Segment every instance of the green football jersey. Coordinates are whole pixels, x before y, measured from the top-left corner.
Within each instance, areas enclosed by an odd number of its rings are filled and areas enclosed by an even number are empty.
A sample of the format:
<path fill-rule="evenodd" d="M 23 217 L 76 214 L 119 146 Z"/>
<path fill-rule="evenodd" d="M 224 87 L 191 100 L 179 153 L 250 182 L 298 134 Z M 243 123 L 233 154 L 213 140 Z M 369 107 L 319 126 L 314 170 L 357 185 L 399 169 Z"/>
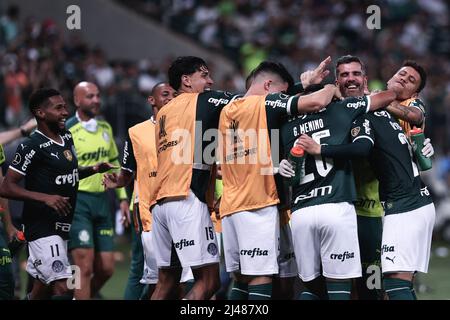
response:
<path fill-rule="evenodd" d="M 64 239 L 68 239 L 75 207 L 77 194 L 77 190 L 79 179 L 78 164 L 71 134 L 67 131 L 60 133 L 61 141 L 63 142 L 59 143 L 49 138 L 37 129 L 35 132 L 18 145 L 14 158 L 11 163 L 9 168 L 14 171 L 24 176 L 24 186 L 26 190 L 33 192 L 39 192 L 47 194 L 55 194 L 69 198 L 71 209 L 67 215 L 63 216 L 55 212 L 55 210 L 43 202 L 27 200 L 23 202 L 22 220 L 25 227 L 25 236 L 28 241 L 33 241 L 37 239 L 54 235 L 59 235 Z"/>
<path fill-rule="evenodd" d="M 304 175 L 300 180 L 300 184 L 292 187 L 292 211 L 305 207 L 328 203 L 353 202 L 356 198 L 355 186 L 350 161 L 343 159 L 332 159 L 319 156 L 306 155 L 304 163 Z M 309 134 L 318 144 L 325 144 L 334 145 L 350 143 L 350 130 L 354 119 L 368 111 L 370 107 L 370 97 L 351 97 L 341 101 L 335 101 L 329 104 L 327 108 L 318 113 L 303 115 L 292 118 L 282 127 L 281 136 L 284 150 L 288 152 L 294 144 L 296 139 L 302 134 Z"/>
<path fill-rule="evenodd" d="M 75 116 L 67 120 L 66 127 L 72 134 L 79 165 L 83 167 L 86 166 L 91 166 L 101 162 L 109 162 L 119 167 L 118 155 L 119 155 L 112 131 L 111 126 L 105 121 L 101 120 L 97 120 L 98 126 L 96 132 L 90 132 L 86 130 L 76 116 Z M 95 193 L 104 192 L 105 190 L 102 184 L 102 174 L 95 174 L 80 181 L 78 190 L 81 191 Z M 120 199 L 127 199 L 126 193 L 124 188 L 120 188 L 115 191 Z"/>
<path fill-rule="evenodd" d="M 371 140 L 374 145 L 369 160 L 379 182 L 379 197 L 384 208 L 385 214 L 392 214 L 406 212 L 414 210 L 428 204 L 432 203 L 432 199 L 428 190 L 421 180 L 411 147 L 410 143 L 398 121 L 386 111 L 377 111 L 363 116 L 357 119 L 353 125 L 352 132 L 353 139 L 366 138 Z"/>
<path fill-rule="evenodd" d="M 358 215 L 369 217 L 382 217 L 384 211 L 379 199 L 378 189 L 379 187 L 379 183 L 367 159 L 359 159 L 352 161 L 356 190 L 356 195 L 357 199 L 354 203 L 355 209 Z"/>

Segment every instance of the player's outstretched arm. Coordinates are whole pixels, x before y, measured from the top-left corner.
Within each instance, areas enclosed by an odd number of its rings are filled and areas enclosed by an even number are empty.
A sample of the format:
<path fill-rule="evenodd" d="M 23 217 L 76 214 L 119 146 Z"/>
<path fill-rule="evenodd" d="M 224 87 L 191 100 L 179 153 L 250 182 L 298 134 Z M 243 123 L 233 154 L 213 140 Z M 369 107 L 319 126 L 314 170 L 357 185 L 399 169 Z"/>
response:
<path fill-rule="evenodd" d="M 422 124 L 424 119 L 424 115 L 422 111 L 415 107 L 410 107 L 402 105 L 400 102 L 395 100 L 389 104 L 386 108 L 387 111 L 396 117 L 409 123 L 418 126 Z"/>
<path fill-rule="evenodd" d="M 315 155 L 321 155 L 325 157 L 331 158 L 335 158 L 348 159 L 356 157 L 364 157 L 368 156 L 372 147 L 372 143 L 367 139 L 358 139 L 353 142 L 348 144 L 334 145 L 320 145 L 310 137 L 306 134 L 302 134 L 299 140 L 299 144 L 308 154 Z"/>
<path fill-rule="evenodd" d="M 334 96 L 340 98 L 340 93 L 338 88 L 334 85 L 329 84 L 324 86 L 324 88 L 310 94 L 299 97 L 297 107 L 300 114 L 305 113 L 312 113 L 317 112 L 328 105 L 332 100 Z"/>
<path fill-rule="evenodd" d="M 128 186 L 132 180 L 133 177 L 133 173 L 127 170 L 121 169 L 120 173 L 119 174 L 115 173 L 107 173 L 103 175 L 102 183 L 106 189 L 113 189 Z"/>
<path fill-rule="evenodd" d="M 386 107 L 397 98 L 397 94 L 395 91 L 391 90 L 384 90 L 386 91 L 381 91 L 374 94 L 370 95 L 370 111 L 374 111 L 378 109 Z"/>
<path fill-rule="evenodd" d="M 62 215 L 66 215 L 70 213 L 72 208 L 69 201 L 69 197 L 65 197 L 58 195 L 51 195 L 27 190 L 19 184 L 24 176 L 16 171 L 9 169 L 0 187 L 0 196 L 10 199 L 25 201 L 30 201 L 28 200 L 43 202 L 48 206 L 54 209 L 58 214 Z"/>
<path fill-rule="evenodd" d="M 104 162 L 102 162 L 92 166 L 82 167 L 81 166 L 78 168 L 80 180 L 90 176 L 94 174 L 107 172 L 108 171 L 112 169 L 118 169 L 118 167 L 110 163 Z"/>
<path fill-rule="evenodd" d="M 17 129 L 13 129 L 6 131 L 0 133 L 0 144 L 4 145 L 9 143 L 19 138 L 24 136 L 28 136 L 31 132 L 31 131 L 35 129 L 37 124 L 36 120 L 33 118 L 18 128 Z"/>

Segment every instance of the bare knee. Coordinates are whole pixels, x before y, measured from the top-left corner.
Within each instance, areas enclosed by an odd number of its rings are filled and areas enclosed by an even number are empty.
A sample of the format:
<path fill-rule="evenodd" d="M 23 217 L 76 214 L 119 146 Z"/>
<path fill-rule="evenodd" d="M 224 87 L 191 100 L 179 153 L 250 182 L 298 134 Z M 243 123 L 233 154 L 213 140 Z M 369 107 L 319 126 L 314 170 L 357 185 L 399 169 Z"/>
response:
<path fill-rule="evenodd" d="M 93 271 L 93 261 L 94 257 L 93 253 L 93 249 L 74 249 L 71 253 L 75 264 L 80 268 L 80 276 L 83 277 L 88 277 L 92 275 Z"/>
<path fill-rule="evenodd" d="M 73 296 L 73 291 L 68 288 L 67 283 L 67 279 L 62 279 L 54 282 L 53 283 L 53 295 L 58 296 Z"/>
<path fill-rule="evenodd" d="M 213 264 L 199 268 L 193 270 L 194 277 L 196 282 L 194 286 L 201 285 L 203 290 L 205 295 L 208 299 L 217 292 L 220 288 L 219 263 Z"/>

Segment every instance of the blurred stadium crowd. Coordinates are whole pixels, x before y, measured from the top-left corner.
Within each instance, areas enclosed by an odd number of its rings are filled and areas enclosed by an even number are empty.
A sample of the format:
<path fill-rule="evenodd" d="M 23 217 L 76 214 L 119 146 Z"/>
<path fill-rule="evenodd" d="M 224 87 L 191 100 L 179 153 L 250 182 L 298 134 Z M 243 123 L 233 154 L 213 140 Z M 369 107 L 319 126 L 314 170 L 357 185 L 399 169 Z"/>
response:
<path fill-rule="evenodd" d="M 426 134 L 431 138 L 437 152 L 433 171 L 424 177 L 435 193 L 436 203 L 449 196 L 450 184 L 450 53 L 449 25 L 450 7 L 446 0 L 387 0 L 383 1 L 287 0 L 116 0 L 121 4 L 131 8 L 177 33 L 182 33 L 207 49 L 222 53 L 235 63 L 237 72 L 216 80 L 215 88 L 238 92 L 244 91 L 244 78 L 261 60 L 270 59 L 283 62 L 294 77 L 315 65 L 328 54 L 334 58 L 346 54 L 358 55 L 366 64 L 370 89 L 380 89 L 405 59 L 416 59 L 428 72 L 427 86 L 421 94 L 426 106 L 427 116 Z M 81 80 L 96 82 L 101 89 L 103 114 L 112 125 L 120 146 L 126 134 L 127 128 L 150 117 L 151 109 L 146 103 L 146 97 L 155 83 L 166 79 L 167 64 L 175 57 L 167 57 L 165 64 L 156 65 L 149 60 L 133 61 L 111 61 L 101 47 L 91 47 L 79 36 L 63 39 L 60 26 L 50 19 L 39 21 L 32 17 L 25 17 L 25 23 L 19 23 L 20 11 L 15 7 L 10 7 L 0 15 L 0 128 L 14 127 L 29 117 L 26 100 L 32 91 L 43 86 L 59 88 L 66 100 L 72 103 L 72 88 Z M 375 3 L 381 8 L 381 29 L 371 30 L 366 27 L 366 8 Z M 214 77 L 214 64 L 210 62 Z"/>

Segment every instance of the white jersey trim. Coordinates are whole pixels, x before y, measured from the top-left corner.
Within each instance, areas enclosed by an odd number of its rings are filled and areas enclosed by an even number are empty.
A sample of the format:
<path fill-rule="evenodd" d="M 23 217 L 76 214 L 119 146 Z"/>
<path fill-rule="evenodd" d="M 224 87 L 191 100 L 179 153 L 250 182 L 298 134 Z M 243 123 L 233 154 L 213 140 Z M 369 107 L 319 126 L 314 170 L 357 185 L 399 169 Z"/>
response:
<path fill-rule="evenodd" d="M 366 95 L 367 100 L 368 104 L 366 109 L 366 113 L 368 113 L 370 110 L 371 103 L 371 99 L 369 95 Z"/>
<path fill-rule="evenodd" d="M 356 137 L 353 141 L 354 142 L 357 140 L 362 138 L 367 139 L 371 141 L 372 145 L 374 145 L 374 143 L 373 139 L 367 136 L 358 136 L 360 137 Z"/>
<path fill-rule="evenodd" d="M 291 111 L 292 105 L 292 100 L 293 100 L 295 96 L 291 96 L 288 100 L 287 105 L 287 111 L 288 115 L 292 115 L 292 109 Z"/>
<path fill-rule="evenodd" d="M 19 170 L 11 166 L 9 166 L 10 170 L 11 168 L 12 170 L 17 172 L 24 176 L 26 176 L 26 173 Z"/>
<path fill-rule="evenodd" d="M 65 142 L 62 136 L 60 135 L 59 135 L 62 141 L 62 143 L 59 143 L 52 139 L 47 136 L 38 130 L 36 128 L 35 132 L 36 132 L 47 138 L 49 140 L 60 146 L 64 147 L 65 146 Z"/>

